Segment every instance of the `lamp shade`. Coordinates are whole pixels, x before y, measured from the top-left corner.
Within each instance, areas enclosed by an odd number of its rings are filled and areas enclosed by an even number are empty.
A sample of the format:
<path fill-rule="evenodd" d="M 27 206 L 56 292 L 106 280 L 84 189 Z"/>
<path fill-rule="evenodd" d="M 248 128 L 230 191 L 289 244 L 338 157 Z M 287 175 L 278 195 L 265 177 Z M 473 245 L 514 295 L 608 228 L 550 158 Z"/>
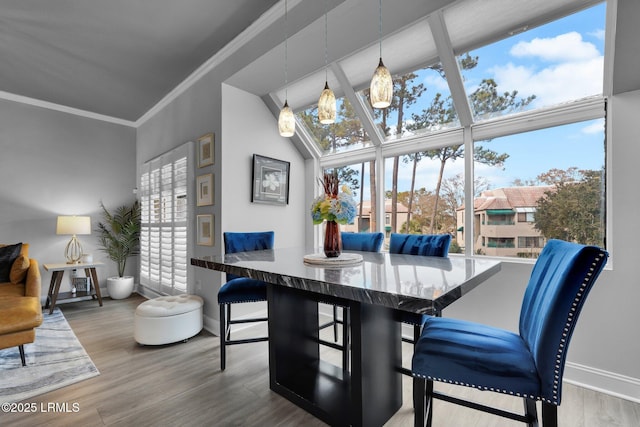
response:
<path fill-rule="evenodd" d="M 390 73 L 383 63 L 380 57 L 379 65 L 374 72 L 370 85 L 370 99 L 372 107 L 377 108 L 387 108 L 391 103 L 393 92 L 393 81 Z"/>
<path fill-rule="evenodd" d="M 57 222 L 56 235 L 86 235 L 91 234 L 91 224 L 89 216 L 57 216 Z"/>
<path fill-rule="evenodd" d="M 325 87 L 321 94 L 318 104 L 318 116 L 320 123 L 325 124 L 331 124 L 335 122 L 336 116 L 336 100 L 335 96 L 333 92 L 329 87 L 327 82 L 325 82 Z"/>
<path fill-rule="evenodd" d="M 295 120 L 294 113 L 288 105 L 287 101 L 285 101 L 284 105 L 280 112 L 278 122 L 279 132 L 282 137 L 290 137 L 294 135 L 295 131 Z"/>

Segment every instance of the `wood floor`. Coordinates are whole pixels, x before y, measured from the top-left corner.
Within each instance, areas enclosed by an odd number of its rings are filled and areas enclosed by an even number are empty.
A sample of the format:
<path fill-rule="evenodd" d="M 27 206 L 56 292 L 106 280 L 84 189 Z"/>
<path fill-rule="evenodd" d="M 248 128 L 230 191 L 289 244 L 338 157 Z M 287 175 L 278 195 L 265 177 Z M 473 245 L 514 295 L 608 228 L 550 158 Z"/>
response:
<path fill-rule="evenodd" d="M 124 300 L 105 299 L 102 309 L 93 301 L 61 305 L 66 318 L 100 372 L 100 376 L 27 400 L 38 403 L 68 403 L 70 413 L 42 412 L 23 414 L 0 414 L 0 425 L 23 426 L 266 426 L 321 426 L 326 425 L 269 390 L 268 377 L 267 342 L 230 347 L 228 351 L 227 370 L 219 371 L 219 339 L 205 331 L 185 343 L 155 347 L 138 345 L 133 338 L 133 316 L 135 307 L 145 299 L 136 295 Z M 561 427 L 605 427 L 617 426 L 634 427 L 640 425 L 640 405 L 565 383 L 563 390 L 563 401 L 558 411 Z M 437 401 L 434 406 L 434 426 L 493 426 L 498 427 L 519 426 L 523 424 Z M 483 402 L 519 411 L 522 404 L 520 399 L 462 388 L 447 386 L 438 389 L 464 397 L 473 397 Z M 404 381 L 404 405 L 386 426 L 413 426 L 413 412 L 411 408 L 411 382 L 408 377 Z M 321 357 L 339 361 L 339 353 L 329 350 Z M 410 353 L 410 347 L 405 347 L 405 353 Z M 74 403 L 79 410 L 73 413 Z"/>

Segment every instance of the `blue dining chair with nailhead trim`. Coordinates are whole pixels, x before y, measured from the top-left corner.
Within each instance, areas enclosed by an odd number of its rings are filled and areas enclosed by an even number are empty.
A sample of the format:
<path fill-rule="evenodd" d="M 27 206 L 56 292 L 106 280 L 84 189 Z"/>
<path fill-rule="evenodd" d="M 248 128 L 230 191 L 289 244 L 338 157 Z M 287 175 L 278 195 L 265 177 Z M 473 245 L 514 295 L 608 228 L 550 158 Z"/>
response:
<path fill-rule="evenodd" d="M 579 315 L 588 294 L 607 261 L 608 253 L 600 248 L 557 240 L 549 240 L 534 265 L 522 302 L 518 333 L 463 320 L 432 317 L 427 319 L 415 348 L 413 359 L 415 426 L 431 425 L 433 398 L 443 400 L 534 425 L 538 425 L 536 401 L 542 401 L 542 419 L 544 427 L 557 426 L 557 408 L 560 404 L 563 372 L 569 343 Z M 524 414 L 505 411 L 433 391 L 434 381 L 443 382 L 522 397 L 524 401 Z"/>
<path fill-rule="evenodd" d="M 333 319 L 319 326 L 320 330 L 328 327 L 333 326 L 334 330 L 334 343 L 319 338 L 319 343 L 326 346 L 340 350 L 342 353 L 342 362 L 344 370 L 348 370 L 349 364 L 349 335 L 348 331 L 349 325 L 349 314 L 348 307 L 338 299 L 330 300 L 325 298 L 319 302 L 331 305 L 333 310 Z M 341 232 L 342 249 L 345 251 L 355 251 L 378 252 L 381 250 L 384 239 L 384 234 L 380 232 L 359 233 L 351 232 Z M 338 325 L 342 325 L 343 333 L 342 345 L 338 344 Z M 342 307 L 342 320 L 338 316 L 338 307 Z"/>
<path fill-rule="evenodd" d="M 448 253 L 451 241 L 451 235 L 447 234 L 409 234 L 391 233 L 389 245 L 389 253 L 441 257 L 448 257 Z M 402 341 L 415 344 L 420 335 L 423 324 L 429 316 L 425 315 L 398 310 L 397 315 L 400 322 L 413 326 L 413 338 L 407 338 L 403 337 Z M 412 372 L 408 369 L 400 366 L 399 370 L 403 373 L 410 376 Z M 435 313 L 438 317 L 441 313 Z"/>
<path fill-rule="evenodd" d="M 231 340 L 231 324 L 264 322 L 268 321 L 268 317 L 232 319 L 231 314 L 231 308 L 232 304 L 267 301 L 267 286 L 265 282 L 258 280 L 226 273 L 227 282 L 220 289 L 218 293 L 218 301 L 220 309 L 220 336 L 221 358 L 221 371 L 226 369 L 226 346 L 264 341 L 268 341 L 268 337 L 261 337 Z M 250 251 L 273 249 L 274 243 L 274 231 L 264 232 L 224 232 L 225 254 Z"/>

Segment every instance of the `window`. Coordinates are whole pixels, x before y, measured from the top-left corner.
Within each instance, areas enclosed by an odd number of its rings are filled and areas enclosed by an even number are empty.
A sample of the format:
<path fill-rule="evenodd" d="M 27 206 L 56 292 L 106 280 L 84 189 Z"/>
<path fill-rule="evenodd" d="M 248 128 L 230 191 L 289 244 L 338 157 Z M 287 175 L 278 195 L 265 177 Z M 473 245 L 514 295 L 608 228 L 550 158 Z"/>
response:
<path fill-rule="evenodd" d="M 545 243 L 545 238 L 538 236 L 518 236 L 518 248 L 542 248 Z"/>
<path fill-rule="evenodd" d="M 535 221 L 534 211 L 530 212 L 518 212 L 518 222 L 527 222 L 531 223 Z M 534 208 L 529 208 L 533 210 Z"/>
<path fill-rule="evenodd" d="M 475 142 L 476 152 L 484 153 L 484 157 L 476 156 L 474 170 L 477 177 L 487 181 L 491 189 L 484 190 L 474 201 L 476 214 L 486 213 L 486 222 L 478 225 L 474 240 L 480 246 L 480 236 L 488 236 L 490 250 L 486 250 L 485 255 L 506 256 L 521 256 L 514 246 L 499 243 L 512 236 L 526 236 L 518 244 L 518 248 L 540 247 L 541 242 L 554 238 L 604 246 L 605 232 L 604 204 L 605 198 L 605 182 L 604 178 L 605 148 L 604 119 L 595 119 Z M 502 160 L 498 163 L 487 162 L 497 158 Z M 517 222 L 513 221 L 517 212 Z"/>
<path fill-rule="evenodd" d="M 377 231 L 375 205 L 370 202 L 376 199 L 376 188 L 371 186 L 372 178 L 372 170 L 375 175 L 375 161 L 361 163 L 338 167 L 337 168 L 339 180 L 341 185 L 347 185 L 351 190 L 357 205 L 357 210 L 356 217 L 353 223 L 341 226 L 342 231 L 355 232 L 370 232 Z"/>
<path fill-rule="evenodd" d="M 460 144 L 436 148 L 427 148 L 423 151 L 385 158 L 385 208 L 387 213 L 391 215 L 391 232 L 436 234 L 447 233 L 454 235 L 458 227 L 457 223 L 458 209 L 464 202 L 464 181 L 463 176 L 464 160 L 464 146 Z"/>
<path fill-rule="evenodd" d="M 427 134 L 454 127 L 460 126 L 442 66 L 439 62 L 434 66 L 418 69 L 412 72 L 399 75 L 393 77 L 394 87 L 394 94 L 391 106 L 383 110 L 375 109 L 373 114 L 376 124 L 382 131 L 388 141 Z M 359 95 L 365 99 L 366 105 L 369 105 L 368 89 L 360 91 Z"/>
<path fill-rule="evenodd" d="M 605 8 L 605 3 L 601 4 L 527 31 L 520 32 L 510 37 L 466 53 L 458 57 L 468 99 L 476 120 L 483 120 L 516 112 L 542 108 L 596 95 L 602 95 L 603 88 Z"/>
<path fill-rule="evenodd" d="M 338 100 L 339 116 L 336 125 L 318 126 L 314 107 L 298 113 L 319 149 L 318 165 L 322 168 L 351 164 L 353 169 L 377 162 L 378 172 L 370 169 L 370 183 L 362 183 L 362 206 L 369 204 L 369 215 L 362 214 L 353 228 L 375 230 L 376 220 L 380 231 L 404 233 L 450 233 L 453 237 L 451 252 L 504 257 L 535 257 L 548 238 L 556 238 L 606 246 L 606 197 L 605 142 L 606 102 L 603 92 L 605 71 L 605 22 L 607 2 L 571 0 L 511 2 L 503 0 L 461 0 L 450 4 L 384 38 L 384 61 L 394 76 L 394 98 L 389 109 L 380 111 L 369 108 L 367 89 L 371 73 L 369 57 L 377 57 L 377 47 L 366 48 L 331 63 L 332 88 L 345 96 Z M 298 95 L 307 106 L 313 97 Z M 302 81 L 296 82 L 295 88 L 311 87 Z M 351 89 L 338 87 L 350 83 Z"/>
<path fill-rule="evenodd" d="M 189 227 L 191 215 L 188 202 L 192 199 L 192 185 L 188 185 L 193 181 L 193 143 L 187 143 L 161 156 L 142 165 L 142 172 L 140 180 L 141 226 L 140 280 L 142 285 L 151 289 L 160 294 L 176 294 L 188 292 L 188 255 L 190 251 Z"/>
<path fill-rule="evenodd" d="M 316 104 L 296 114 L 298 119 L 307 129 L 312 137 L 315 144 L 323 154 L 336 153 L 348 151 L 355 149 L 370 146 L 371 142 L 361 123 L 360 118 L 356 115 L 353 107 L 346 97 L 337 98 L 336 119 L 335 123 L 328 125 L 321 124 L 318 119 L 317 108 Z"/>

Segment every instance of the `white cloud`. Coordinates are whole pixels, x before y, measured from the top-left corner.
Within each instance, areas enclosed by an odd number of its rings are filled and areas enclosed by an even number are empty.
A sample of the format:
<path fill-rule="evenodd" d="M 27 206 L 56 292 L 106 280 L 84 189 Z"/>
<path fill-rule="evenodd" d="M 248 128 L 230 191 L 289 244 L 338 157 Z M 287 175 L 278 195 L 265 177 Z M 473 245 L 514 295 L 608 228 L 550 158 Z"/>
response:
<path fill-rule="evenodd" d="M 545 61 L 555 62 L 578 61 L 593 59 L 600 56 L 600 54 L 595 46 L 591 43 L 583 41 L 581 34 L 574 32 L 570 32 L 550 38 L 535 38 L 529 42 L 519 42 L 511 48 L 510 54 L 516 57 L 535 57 Z"/>
<path fill-rule="evenodd" d="M 543 39 L 537 38 L 529 42 L 519 42 L 511 49 L 510 53 L 520 59 L 528 58 L 534 61 L 526 61 L 526 65 L 514 64 L 510 62 L 504 65 L 495 66 L 491 69 L 500 91 L 509 91 L 518 90 L 519 95 L 523 97 L 536 94 L 536 99 L 532 106 L 536 107 L 552 105 L 597 94 L 602 92 L 603 70 L 603 57 L 592 43 L 583 41 L 580 33 L 570 32 L 556 37 Z M 542 68 L 537 68 L 535 59 L 548 63 L 554 63 Z"/>
<path fill-rule="evenodd" d="M 600 134 L 603 132 L 604 128 L 604 120 L 600 119 L 601 120 L 597 120 L 589 125 L 582 128 L 581 131 L 584 134 Z"/>
<path fill-rule="evenodd" d="M 604 40 L 605 38 L 605 30 L 603 29 L 599 29 L 592 32 L 588 33 L 588 35 L 593 37 L 599 40 Z"/>
<path fill-rule="evenodd" d="M 536 95 L 535 105 L 539 106 L 552 105 L 596 94 L 602 92 L 603 70 L 603 58 L 599 57 L 585 61 L 568 62 L 559 64 L 539 70 L 522 66 L 516 66 L 510 63 L 506 65 L 493 68 L 494 76 L 500 90 L 518 90 L 520 96 Z"/>
<path fill-rule="evenodd" d="M 431 90 L 435 92 L 444 92 L 448 93 L 449 89 L 448 85 L 445 79 L 444 79 L 438 74 L 434 72 L 427 74 L 423 80 L 424 85 L 427 87 L 427 90 Z"/>

